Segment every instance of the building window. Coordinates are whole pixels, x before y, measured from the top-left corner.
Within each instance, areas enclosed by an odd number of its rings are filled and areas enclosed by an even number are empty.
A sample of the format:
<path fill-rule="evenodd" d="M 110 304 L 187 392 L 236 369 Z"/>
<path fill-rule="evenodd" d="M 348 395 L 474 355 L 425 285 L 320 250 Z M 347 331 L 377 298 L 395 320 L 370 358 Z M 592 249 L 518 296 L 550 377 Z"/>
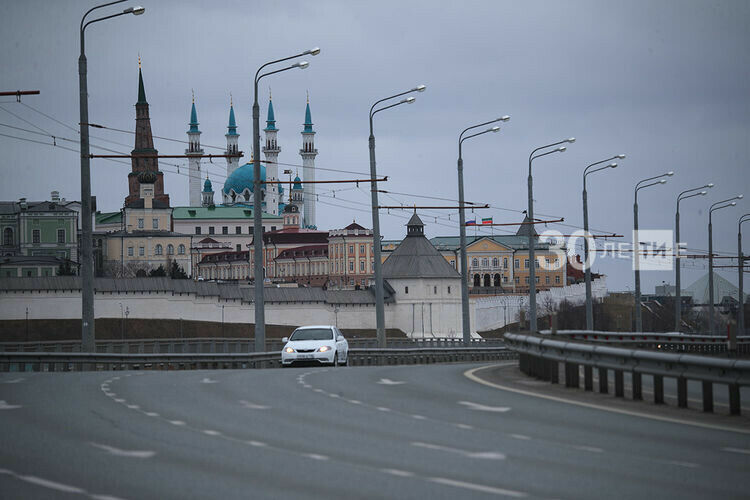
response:
<path fill-rule="evenodd" d="M 276 231 L 277 229 L 277 227 L 275 226 L 271 226 L 271 231 Z"/>
<path fill-rule="evenodd" d="M 354 271 L 354 261 L 349 261 L 349 271 L 352 272 Z"/>
<path fill-rule="evenodd" d="M 515 259 L 514 262 L 514 267 L 517 269 L 521 268 L 520 267 L 520 263 L 519 259 Z"/>
<path fill-rule="evenodd" d="M 503 259 L 503 268 L 506 269 L 508 268 L 508 258 L 506 257 L 504 258 Z"/>
<path fill-rule="evenodd" d="M 545 258 L 545 261 L 546 269 L 549 269 L 550 267 L 550 260 L 549 258 Z"/>
<path fill-rule="evenodd" d="M 138 218 L 137 221 L 137 228 L 140 229 L 144 229 L 144 219 L 142 218 Z"/>
<path fill-rule="evenodd" d="M 130 246 L 128 248 L 128 256 L 131 256 L 131 258 L 134 254 L 134 247 Z"/>
<path fill-rule="evenodd" d="M 241 252 L 241 244 L 236 244 L 236 252 Z"/>
<path fill-rule="evenodd" d="M 57 242 L 61 244 L 64 244 L 65 242 L 65 229 L 58 229 L 57 232 Z"/>
<path fill-rule="evenodd" d="M 520 282 L 520 278 L 517 276 L 514 278 L 515 284 L 519 284 Z"/>
<path fill-rule="evenodd" d="M 554 262 L 555 268 L 555 269 L 559 269 L 559 258 L 555 258 Z"/>
<path fill-rule="evenodd" d="M 223 226 L 222 229 L 222 233 L 223 235 L 227 235 L 228 233 L 228 226 Z"/>
<path fill-rule="evenodd" d="M 360 254 L 364 254 L 365 252 L 365 246 L 364 244 L 360 244 Z"/>
<path fill-rule="evenodd" d="M 472 267 L 478 267 L 479 264 L 477 263 L 479 262 L 477 258 L 473 258 L 472 261 Z"/>
<path fill-rule="evenodd" d="M 539 284 L 540 280 L 540 278 L 537 274 L 537 276 L 535 276 L 535 283 L 538 284 Z"/>
<path fill-rule="evenodd" d="M 550 283 L 550 278 L 549 276 L 545 276 L 545 284 L 549 285 Z"/>
<path fill-rule="evenodd" d="M 167 251 L 168 255 L 173 255 L 174 253 L 174 246 L 171 244 L 170 243 L 167 247 Z"/>
<path fill-rule="evenodd" d="M 209 235 L 214 235 L 215 233 L 214 228 L 213 226 L 209 226 Z"/>
<path fill-rule="evenodd" d="M 162 255 L 163 251 L 163 248 L 161 244 L 157 244 L 155 248 L 155 255 Z"/>
<path fill-rule="evenodd" d="M 33 229 L 32 232 L 32 243 L 35 244 L 40 244 L 40 230 L 38 229 Z"/>
<path fill-rule="evenodd" d="M 195 229 L 195 233 L 196 235 L 200 235 L 201 233 L 201 228 L 200 226 L 196 226 Z"/>
<path fill-rule="evenodd" d="M 437 293 L 437 286 L 434 286 L 433 289 L 435 296 Z"/>
<path fill-rule="evenodd" d="M 241 231 L 241 226 L 236 226 L 235 229 L 235 234 L 242 234 Z"/>
<path fill-rule="evenodd" d="M 529 264 L 529 259 L 527 258 L 528 259 L 524 259 L 524 267 L 528 269 L 530 267 Z"/>
<path fill-rule="evenodd" d="M 508 281 L 508 276 L 503 276 L 503 283 L 507 283 Z"/>
<path fill-rule="evenodd" d="M 153 218 L 152 221 L 152 228 L 154 229 L 158 229 L 159 227 L 159 219 L 157 218 Z"/>
<path fill-rule="evenodd" d="M 180 244 L 178 248 L 178 252 L 180 255 L 184 255 L 186 250 L 186 248 L 184 244 Z"/>
<path fill-rule="evenodd" d="M 145 254 L 145 248 L 144 246 L 140 246 L 139 249 L 139 256 L 144 256 Z"/>
<path fill-rule="evenodd" d="M 408 294 L 409 292 L 408 286 L 405 286 L 405 294 Z"/>
<path fill-rule="evenodd" d="M 7 228 L 4 230 L 3 239 L 3 244 L 6 246 L 10 246 L 14 244 L 13 231 L 11 228 Z"/>
<path fill-rule="evenodd" d="M 525 279 L 525 284 L 529 285 L 528 284 L 530 283 L 529 276 L 526 276 Z"/>
<path fill-rule="evenodd" d="M 560 276 L 558 275 L 556 276 L 555 277 L 555 282 L 556 284 L 560 284 Z"/>
<path fill-rule="evenodd" d="M 535 263 L 534 261 L 535 267 L 537 269 L 539 269 L 540 265 L 539 266 L 539 261 L 535 259 Z"/>
<path fill-rule="evenodd" d="M 451 266 L 455 269 L 456 268 L 456 264 L 455 260 L 451 260 L 449 261 Z"/>
<path fill-rule="evenodd" d="M 365 261 L 361 260 L 360 263 L 360 271 L 363 272 L 365 271 Z"/>
<path fill-rule="evenodd" d="M 352 255 L 354 254 L 354 245 L 349 245 L 349 254 Z"/>
<path fill-rule="evenodd" d="M 482 266 L 486 268 L 489 264 L 489 262 L 488 258 L 483 258 L 482 261 Z"/>
<path fill-rule="evenodd" d="M 449 285 L 447 288 L 447 293 L 450 294 L 451 292 L 451 288 Z"/>
<path fill-rule="evenodd" d="M 499 259 L 497 258 L 493 258 L 492 261 L 492 266 L 496 268 L 497 267 L 499 266 Z"/>

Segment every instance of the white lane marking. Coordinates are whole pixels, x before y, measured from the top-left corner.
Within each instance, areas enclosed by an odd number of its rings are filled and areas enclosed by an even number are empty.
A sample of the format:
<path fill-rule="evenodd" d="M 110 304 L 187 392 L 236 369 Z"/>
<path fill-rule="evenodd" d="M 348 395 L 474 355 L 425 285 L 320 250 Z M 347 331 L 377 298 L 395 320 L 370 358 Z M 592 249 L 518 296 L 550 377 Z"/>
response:
<path fill-rule="evenodd" d="M 169 423 L 170 423 L 177 426 L 183 426 L 187 424 L 183 421 L 177 420 L 170 420 Z"/>
<path fill-rule="evenodd" d="M 103 392 L 106 396 L 111 397 L 113 397 L 117 394 L 105 391 Z"/>
<path fill-rule="evenodd" d="M 341 396 L 337 394 L 332 393 L 328 393 L 329 397 L 336 398 L 340 398 Z"/>
<path fill-rule="evenodd" d="M 127 400 L 120 398 L 115 398 L 114 401 L 118 403 L 123 403 Z"/>
<path fill-rule="evenodd" d="M 125 405 L 130 409 L 140 409 L 140 406 L 135 404 L 130 404 L 132 405 Z"/>
<path fill-rule="evenodd" d="M 111 380 L 113 381 L 120 380 L 120 377 L 113 377 Z"/>
<path fill-rule="evenodd" d="M 95 500 L 124 500 L 120 497 L 117 497 L 110 495 L 90 495 L 91 498 Z"/>
<path fill-rule="evenodd" d="M 80 488 L 33 476 L 25 476 L 17 475 L 16 477 L 24 481 L 53 490 L 69 493 L 74 493 L 83 494 L 87 492 Z"/>
<path fill-rule="evenodd" d="M 302 456 L 305 456 L 312 459 L 321 461 L 325 461 L 329 460 L 329 457 L 325 456 L 326 455 L 314 454 L 306 454 Z"/>
<path fill-rule="evenodd" d="M 20 405 L 13 405 L 9 404 L 4 400 L 0 400 L 0 410 L 9 410 L 21 408 L 23 407 Z"/>
<path fill-rule="evenodd" d="M 240 400 L 239 403 L 244 407 L 249 409 L 260 410 L 266 410 L 271 408 L 270 406 L 264 405 L 255 404 L 244 400 Z"/>
<path fill-rule="evenodd" d="M 23 378 L 17 378 L 15 379 L 4 381 L 1 383 L 8 384 L 12 384 L 19 383 L 24 380 L 26 380 Z"/>
<path fill-rule="evenodd" d="M 118 456 L 132 458 L 139 458 L 144 459 L 153 457 L 157 452 L 144 450 L 143 451 L 133 450 L 125 450 L 102 444 L 91 442 L 90 444 L 95 447 L 103 450 L 113 455 Z"/>
<path fill-rule="evenodd" d="M 325 392 L 325 391 L 319 388 L 317 388 L 313 390 L 317 393 L 321 393 Z"/>
<path fill-rule="evenodd" d="M 427 478 L 429 481 L 444 485 L 467 489 L 480 492 L 498 495 L 508 496 L 516 498 L 524 498 L 528 496 L 527 494 L 522 492 L 500 488 L 488 486 L 448 479 L 446 478 L 433 477 L 431 478 Z"/>
<path fill-rule="evenodd" d="M 303 384 L 303 387 L 307 389 L 310 389 L 311 387 L 311 385 L 307 384 Z"/>
<path fill-rule="evenodd" d="M 268 444 L 259 441 L 249 440 L 250 441 L 246 441 L 246 443 L 252 446 L 257 447 L 266 447 L 267 445 Z"/>
<path fill-rule="evenodd" d="M 415 414 L 410 416 L 413 418 L 419 420 L 426 420 L 427 417 L 421 415 Z"/>
<path fill-rule="evenodd" d="M 700 467 L 700 465 L 695 463 L 680 461 L 670 460 L 658 460 L 656 461 L 664 464 L 671 465 L 672 465 L 690 468 L 696 468 Z"/>
<path fill-rule="evenodd" d="M 378 407 L 376 408 L 378 411 L 385 412 L 390 412 L 391 410 L 389 408 L 385 407 Z"/>
<path fill-rule="evenodd" d="M 455 426 L 462 429 L 468 430 L 472 430 L 474 429 L 473 426 L 467 424 L 461 423 L 456 423 Z"/>
<path fill-rule="evenodd" d="M 376 383 L 383 385 L 400 385 L 406 383 L 403 381 L 396 381 L 386 378 L 382 378 Z"/>
<path fill-rule="evenodd" d="M 479 452 L 473 452 L 435 444 L 420 442 L 412 442 L 411 445 L 417 447 L 440 451 L 444 451 L 459 454 L 467 458 L 498 460 L 504 460 L 507 456 L 500 452 L 491 451 Z"/>
<path fill-rule="evenodd" d="M 396 476 L 403 477 L 413 477 L 414 473 L 407 471 L 395 469 L 391 469 L 385 468 L 387 469 L 381 469 L 381 473 L 382 472 Z"/>
<path fill-rule="evenodd" d="M 750 429 L 746 429 L 706 423 L 648 414 L 624 409 L 614 408 L 596 404 L 570 400 L 554 396 L 519 389 L 498 384 L 484 380 L 475 375 L 477 371 L 489 368 L 503 366 L 516 365 L 517 362 L 489 365 L 470 369 L 464 372 L 464 376 L 477 383 L 497 389 L 567 404 L 580 406 L 620 414 L 666 422 L 724 431 L 746 434 L 750 434 Z"/>
<path fill-rule="evenodd" d="M 221 434 L 219 431 L 213 430 L 203 430 L 202 432 L 207 435 L 212 436 L 217 436 Z"/>
<path fill-rule="evenodd" d="M 604 451 L 603 449 L 596 447 L 589 446 L 583 445 L 572 445 L 572 448 L 583 451 L 588 451 L 594 453 L 603 453 Z"/>
<path fill-rule="evenodd" d="M 750 454 L 750 449 L 745 449 L 730 447 L 724 447 L 720 449 L 723 451 L 742 454 Z"/>
<path fill-rule="evenodd" d="M 361 401 L 355 400 L 347 400 L 349 403 L 357 405 L 361 405 L 362 404 Z"/>
<path fill-rule="evenodd" d="M 512 408 L 508 407 L 496 407 L 484 405 L 482 404 L 465 401 L 459 401 L 458 404 L 466 406 L 468 409 L 473 410 L 479 411 L 496 412 L 503 413 L 508 411 Z"/>
<path fill-rule="evenodd" d="M 511 434 L 510 436 L 513 438 L 521 440 L 531 440 L 532 438 L 528 436 L 520 434 Z"/>
<path fill-rule="evenodd" d="M 145 415 L 152 417 L 159 417 L 159 413 L 155 412 L 145 412 Z"/>
<path fill-rule="evenodd" d="M 211 384 L 218 383 L 218 381 L 217 380 L 213 380 L 207 377 L 206 377 L 201 380 L 201 383 L 207 384 Z"/>

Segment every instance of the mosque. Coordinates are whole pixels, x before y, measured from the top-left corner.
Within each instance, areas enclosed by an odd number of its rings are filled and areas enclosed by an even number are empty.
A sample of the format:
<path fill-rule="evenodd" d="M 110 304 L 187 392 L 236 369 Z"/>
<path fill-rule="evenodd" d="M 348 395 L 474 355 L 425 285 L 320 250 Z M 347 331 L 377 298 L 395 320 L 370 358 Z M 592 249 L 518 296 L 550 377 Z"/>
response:
<path fill-rule="evenodd" d="M 316 197 L 315 183 L 305 183 L 304 189 L 299 175 L 295 178 L 289 194 L 285 196 L 285 190 L 279 177 L 278 158 L 281 149 L 277 141 L 278 129 L 276 125 L 272 100 L 269 95 L 267 119 L 265 130 L 265 143 L 262 149 L 266 161 L 261 164 L 261 181 L 265 183 L 261 193 L 262 203 L 262 211 L 272 215 L 280 216 L 284 214 L 301 214 L 301 228 L 316 229 L 315 203 Z M 189 166 L 189 196 L 190 206 L 214 206 L 213 186 L 207 175 L 204 181 L 201 172 L 201 150 L 196 107 L 193 99 L 188 132 L 188 147 L 185 151 Z M 239 157 L 227 157 L 226 179 L 220 193 L 222 206 L 253 206 L 254 168 L 252 161 L 239 166 Z M 303 176 L 306 181 L 315 181 L 315 158 L 318 152 L 314 144 L 314 132 L 308 96 L 302 134 L 302 148 L 298 151 L 302 158 Z M 225 154 L 237 154 L 239 137 L 233 105 L 230 101 L 229 120 L 226 134 L 227 146 Z"/>

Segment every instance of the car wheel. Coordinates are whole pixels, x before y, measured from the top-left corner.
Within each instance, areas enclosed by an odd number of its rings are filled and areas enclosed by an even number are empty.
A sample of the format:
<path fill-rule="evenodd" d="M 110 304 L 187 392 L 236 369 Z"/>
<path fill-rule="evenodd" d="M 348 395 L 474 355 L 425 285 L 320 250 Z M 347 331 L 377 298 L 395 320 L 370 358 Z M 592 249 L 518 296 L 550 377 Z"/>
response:
<path fill-rule="evenodd" d="M 340 363 L 340 366 L 348 366 L 348 354 L 347 357 L 344 361 Z"/>

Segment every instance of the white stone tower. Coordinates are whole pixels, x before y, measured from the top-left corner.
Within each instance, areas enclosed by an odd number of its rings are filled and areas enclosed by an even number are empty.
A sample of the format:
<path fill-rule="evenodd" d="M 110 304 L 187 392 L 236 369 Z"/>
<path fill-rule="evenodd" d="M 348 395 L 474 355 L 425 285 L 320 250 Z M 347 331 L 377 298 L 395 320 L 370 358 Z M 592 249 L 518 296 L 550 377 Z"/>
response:
<path fill-rule="evenodd" d="M 197 114 L 195 104 L 194 95 L 192 105 L 189 127 L 190 127 L 187 133 L 189 145 L 185 152 L 188 157 L 189 191 L 189 206 L 194 207 L 201 206 L 201 157 L 203 153 L 200 144 L 200 137 L 201 133 L 198 128 Z"/>
<path fill-rule="evenodd" d="M 302 132 L 303 145 L 300 151 L 303 161 L 303 177 L 305 181 L 315 181 L 315 170 L 314 163 L 318 152 L 314 145 L 314 137 L 315 133 L 313 130 L 308 95 L 306 108 L 304 128 Z M 316 192 L 314 183 L 304 183 L 304 192 L 303 227 L 316 227 Z"/>
<path fill-rule="evenodd" d="M 278 170 L 278 157 L 280 149 L 277 143 L 277 131 L 271 97 L 269 94 L 269 100 L 267 122 L 267 127 L 264 129 L 266 141 L 263 150 L 265 157 L 266 176 L 265 193 L 265 209 L 268 214 L 279 215 L 279 206 L 280 202 Z"/>
<path fill-rule="evenodd" d="M 232 99 L 230 94 L 230 111 L 229 116 L 228 131 L 225 135 L 227 142 L 227 148 L 224 154 L 238 154 L 238 144 L 239 134 L 237 133 L 237 129 L 233 107 Z M 239 166 L 239 157 L 226 157 L 227 165 L 227 179 Z"/>

